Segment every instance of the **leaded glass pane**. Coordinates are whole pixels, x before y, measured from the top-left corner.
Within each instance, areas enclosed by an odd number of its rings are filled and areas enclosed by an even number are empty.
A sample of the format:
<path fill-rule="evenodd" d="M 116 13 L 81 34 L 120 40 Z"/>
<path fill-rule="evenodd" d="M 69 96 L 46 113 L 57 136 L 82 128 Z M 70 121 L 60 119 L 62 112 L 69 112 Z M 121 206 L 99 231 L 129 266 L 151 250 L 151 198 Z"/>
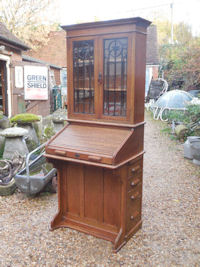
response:
<path fill-rule="evenodd" d="M 90 114 L 94 113 L 94 40 L 89 40 L 85 41 L 73 41 L 73 74 L 74 94 L 74 112 Z"/>
<path fill-rule="evenodd" d="M 104 104 L 103 102 L 104 115 L 115 116 L 126 116 L 127 96 L 127 58 L 128 38 L 117 38 L 115 39 L 108 39 L 104 40 L 104 83 L 103 87 L 104 91 Z"/>

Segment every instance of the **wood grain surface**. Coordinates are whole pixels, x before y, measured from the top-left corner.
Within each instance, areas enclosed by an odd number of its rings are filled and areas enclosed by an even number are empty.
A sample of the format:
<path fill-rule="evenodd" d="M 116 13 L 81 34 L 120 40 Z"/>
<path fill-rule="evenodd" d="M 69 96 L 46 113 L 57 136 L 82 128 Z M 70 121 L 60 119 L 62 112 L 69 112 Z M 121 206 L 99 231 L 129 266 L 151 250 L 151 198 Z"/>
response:
<path fill-rule="evenodd" d="M 113 245 L 113 249 L 116 253 L 140 228 L 142 224 L 142 196 L 144 120 L 144 98 L 146 46 L 146 30 L 150 22 L 139 18 L 126 19 L 82 24 L 63 27 L 67 32 L 68 60 L 67 64 L 68 72 L 68 125 L 53 137 L 46 146 L 46 156 L 58 171 L 58 200 L 59 210 L 51 224 L 51 228 L 67 227 L 111 241 Z M 107 69 L 109 64 L 113 64 L 113 73 L 110 74 L 111 67 L 105 71 L 105 55 L 113 53 L 115 59 L 107 60 Z M 105 52 L 106 43 L 115 46 L 109 53 Z M 126 54 L 120 50 L 121 44 Z M 119 52 L 121 59 L 115 55 Z M 127 55 L 127 60 L 122 59 Z M 117 68 L 119 61 L 121 65 Z"/>

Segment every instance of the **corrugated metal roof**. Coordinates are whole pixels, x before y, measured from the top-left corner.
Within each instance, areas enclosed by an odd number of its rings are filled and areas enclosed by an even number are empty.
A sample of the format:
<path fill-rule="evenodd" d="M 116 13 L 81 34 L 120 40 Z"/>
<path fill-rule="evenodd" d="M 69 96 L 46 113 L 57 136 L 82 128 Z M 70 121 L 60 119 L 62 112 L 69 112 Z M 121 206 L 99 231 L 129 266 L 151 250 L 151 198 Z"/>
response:
<path fill-rule="evenodd" d="M 2 40 L 17 47 L 18 48 L 20 48 L 22 50 L 26 50 L 31 49 L 26 45 L 13 34 L 10 32 L 2 22 L 0 22 L 0 40 Z"/>

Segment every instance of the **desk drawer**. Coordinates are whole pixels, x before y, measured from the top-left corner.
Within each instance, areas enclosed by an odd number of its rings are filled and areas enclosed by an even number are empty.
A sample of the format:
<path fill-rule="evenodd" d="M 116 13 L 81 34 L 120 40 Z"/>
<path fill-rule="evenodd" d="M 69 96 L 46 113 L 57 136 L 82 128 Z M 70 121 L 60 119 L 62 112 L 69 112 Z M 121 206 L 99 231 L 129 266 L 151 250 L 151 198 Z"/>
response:
<path fill-rule="evenodd" d="M 127 192 L 132 191 L 130 190 L 135 190 L 137 188 L 142 186 L 142 173 L 141 173 L 137 175 L 128 179 L 127 184 Z"/>
<path fill-rule="evenodd" d="M 133 177 L 139 173 L 143 172 L 142 171 L 142 159 L 139 160 L 130 162 L 129 164 L 128 162 L 128 178 L 131 177 Z"/>
<path fill-rule="evenodd" d="M 138 183 L 133 190 L 129 191 L 127 194 L 127 206 L 131 206 L 129 207 L 133 206 L 136 199 L 141 199 L 142 197 L 142 187 L 141 183 Z"/>
<path fill-rule="evenodd" d="M 141 212 L 142 196 L 142 192 L 141 187 L 139 184 L 137 187 L 137 190 L 134 190 L 128 193 L 127 196 L 127 210 L 126 227 L 126 231 L 128 232 L 138 223 L 141 218 Z"/>

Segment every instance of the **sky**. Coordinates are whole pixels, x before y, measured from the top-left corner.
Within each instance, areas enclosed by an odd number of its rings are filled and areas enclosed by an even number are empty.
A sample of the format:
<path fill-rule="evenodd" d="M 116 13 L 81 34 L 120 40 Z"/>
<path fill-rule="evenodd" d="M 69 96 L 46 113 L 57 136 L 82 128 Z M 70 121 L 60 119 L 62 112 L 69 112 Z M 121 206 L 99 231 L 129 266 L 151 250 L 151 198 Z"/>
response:
<path fill-rule="evenodd" d="M 105 20 L 139 16 L 147 19 L 152 20 L 161 18 L 171 21 L 171 11 L 170 4 L 173 3 L 173 19 L 174 23 L 184 21 L 192 26 L 192 30 L 194 35 L 200 34 L 200 0 L 138 0 L 97 0 L 75 0 L 77 1 L 69 0 L 60 0 L 56 3 L 59 3 L 59 17 L 61 25 L 67 25 L 98 20 Z"/>

